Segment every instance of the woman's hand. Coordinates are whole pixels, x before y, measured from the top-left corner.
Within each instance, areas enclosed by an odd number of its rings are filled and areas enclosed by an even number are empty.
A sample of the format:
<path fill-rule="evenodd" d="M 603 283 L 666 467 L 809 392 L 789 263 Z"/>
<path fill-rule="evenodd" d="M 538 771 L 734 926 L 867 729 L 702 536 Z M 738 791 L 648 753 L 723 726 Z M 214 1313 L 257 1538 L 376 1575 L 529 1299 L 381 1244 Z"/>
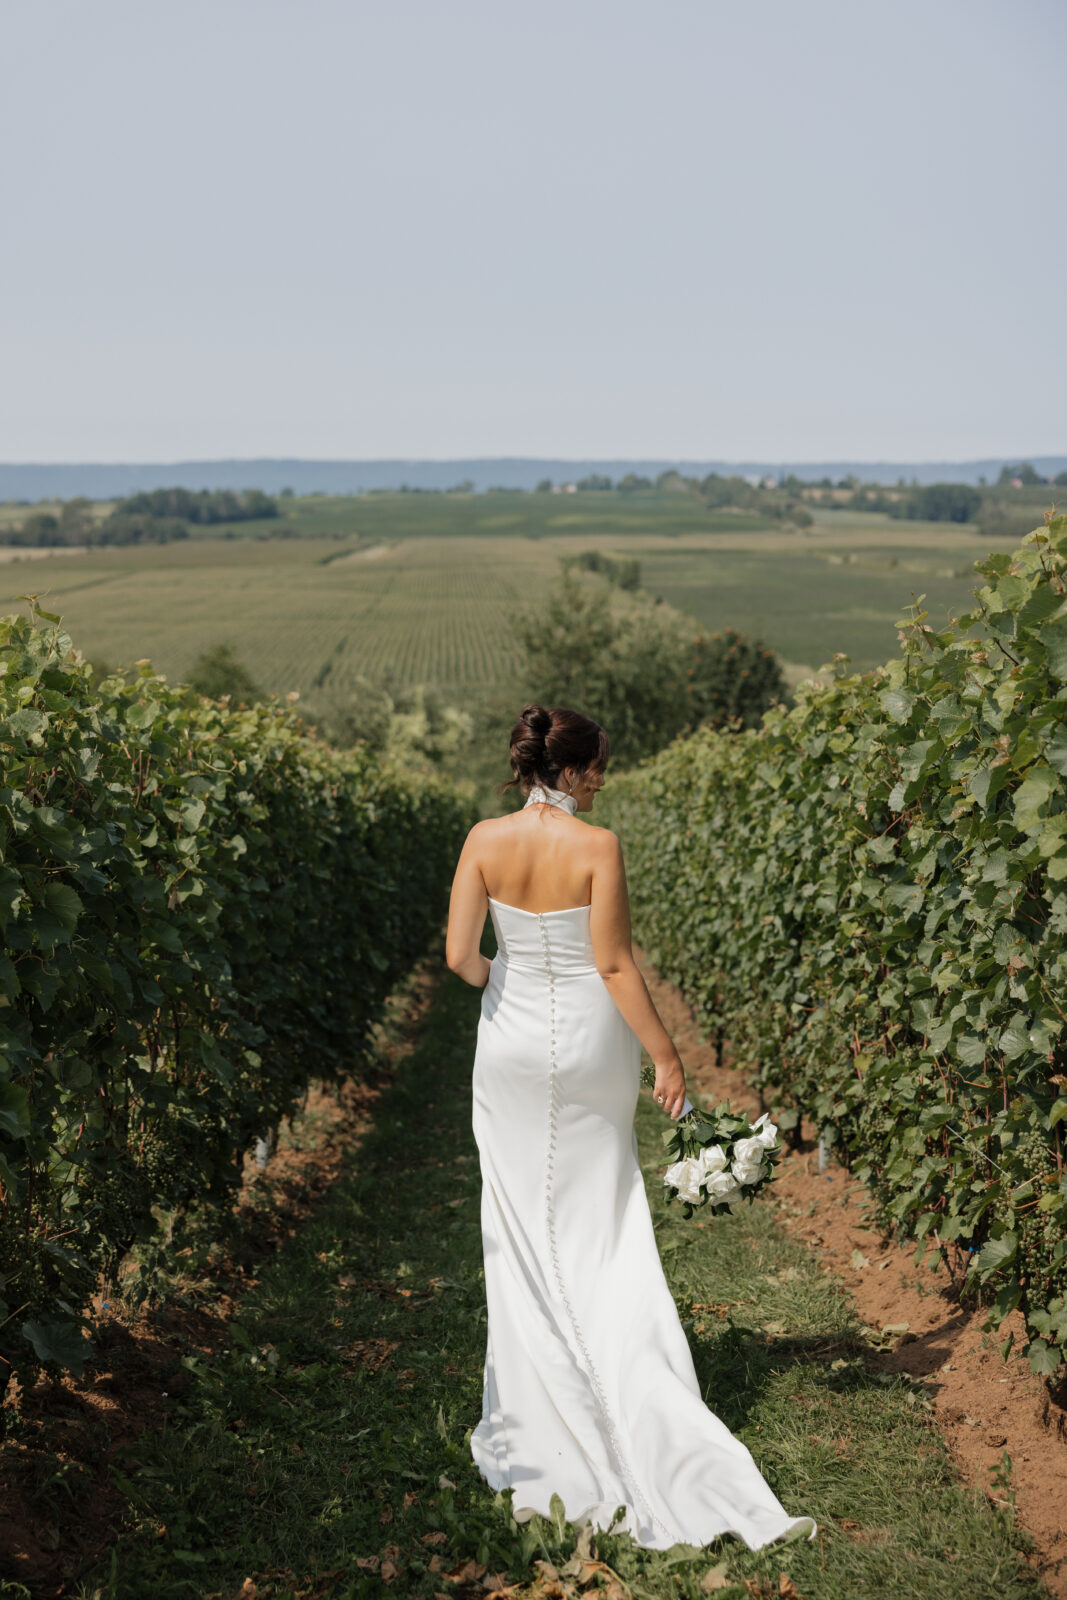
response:
<path fill-rule="evenodd" d="M 672 1056 L 655 1062 L 655 1081 L 653 1091 L 654 1100 L 672 1119 L 676 1119 L 681 1111 L 686 1099 L 686 1089 L 685 1076 L 680 1058 L 676 1053 Z"/>

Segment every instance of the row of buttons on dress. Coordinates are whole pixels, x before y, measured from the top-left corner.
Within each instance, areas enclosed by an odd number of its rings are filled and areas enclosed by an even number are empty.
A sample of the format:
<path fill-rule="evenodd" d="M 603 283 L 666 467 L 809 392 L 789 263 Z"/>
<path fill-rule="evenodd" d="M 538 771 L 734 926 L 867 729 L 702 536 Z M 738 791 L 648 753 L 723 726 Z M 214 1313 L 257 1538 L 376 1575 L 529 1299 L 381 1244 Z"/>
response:
<path fill-rule="evenodd" d="M 634 1472 L 623 1449 L 603 1387 L 566 1289 L 557 1248 L 552 1187 L 557 1136 L 558 1106 L 556 1012 L 555 976 L 551 963 L 551 952 L 543 913 L 538 913 L 539 930 L 548 982 L 550 1039 L 548 1086 L 548 1132 L 546 1158 L 546 1235 L 556 1289 L 562 1302 L 597 1405 L 602 1415 L 611 1446 L 624 1480 L 628 1480 L 639 1503 L 643 1505 L 648 1516 L 672 1539 L 680 1539 L 680 1535 L 668 1528 L 657 1515 L 640 1489 Z"/>

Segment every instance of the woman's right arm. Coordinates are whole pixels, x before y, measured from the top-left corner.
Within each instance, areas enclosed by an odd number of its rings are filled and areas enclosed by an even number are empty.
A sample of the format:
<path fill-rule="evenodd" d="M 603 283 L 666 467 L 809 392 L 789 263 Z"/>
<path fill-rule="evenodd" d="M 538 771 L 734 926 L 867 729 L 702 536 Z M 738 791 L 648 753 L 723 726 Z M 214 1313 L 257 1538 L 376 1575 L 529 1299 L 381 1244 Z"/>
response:
<path fill-rule="evenodd" d="M 616 835 L 603 828 L 593 869 L 590 920 L 590 931 L 597 969 L 617 1007 L 651 1058 L 655 1068 L 654 1098 L 673 1119 L 679 1115 L 685 1101 L 685 1078 L 680 1057 L 657 1012 L 633 956 L 630 912 L 622 850 Z"/>

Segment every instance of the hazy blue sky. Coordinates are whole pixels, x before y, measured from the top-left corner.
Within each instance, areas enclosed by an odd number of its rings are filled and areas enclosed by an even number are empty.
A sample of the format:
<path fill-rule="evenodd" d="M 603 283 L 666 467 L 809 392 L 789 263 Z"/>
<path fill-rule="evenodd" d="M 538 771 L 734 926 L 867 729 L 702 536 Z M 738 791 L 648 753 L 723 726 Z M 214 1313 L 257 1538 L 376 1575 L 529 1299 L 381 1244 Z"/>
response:
<path fill-rule="evenodd" d="M 171 0 L 7 0 L 0 9 L 2 182 L 0 460 L 135 460 L 234 455 L 371 456 L 554 455 L 928 459 L 1067 450 L 1067 143 L 1062 102 L 1067 10 L 1059 0 L 744 0 Z"/>

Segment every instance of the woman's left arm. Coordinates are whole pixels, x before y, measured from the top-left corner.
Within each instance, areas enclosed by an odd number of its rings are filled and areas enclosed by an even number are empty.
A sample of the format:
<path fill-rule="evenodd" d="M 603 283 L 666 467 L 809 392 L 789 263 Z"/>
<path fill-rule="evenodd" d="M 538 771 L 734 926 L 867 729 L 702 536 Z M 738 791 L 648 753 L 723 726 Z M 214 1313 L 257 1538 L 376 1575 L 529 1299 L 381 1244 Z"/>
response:
<path fill-rule="evenodd" d="M 488 907 L 487 891 L 476 860 L 477 846 L 476 836 L 481 825 L 476 823 L 469 833 L 462 849 L 452 884 L 446 940 L 446 960 L 448 968 L 476 988 L 484 988 L 488 980 L 491 963 L 479 950 Z"/>

